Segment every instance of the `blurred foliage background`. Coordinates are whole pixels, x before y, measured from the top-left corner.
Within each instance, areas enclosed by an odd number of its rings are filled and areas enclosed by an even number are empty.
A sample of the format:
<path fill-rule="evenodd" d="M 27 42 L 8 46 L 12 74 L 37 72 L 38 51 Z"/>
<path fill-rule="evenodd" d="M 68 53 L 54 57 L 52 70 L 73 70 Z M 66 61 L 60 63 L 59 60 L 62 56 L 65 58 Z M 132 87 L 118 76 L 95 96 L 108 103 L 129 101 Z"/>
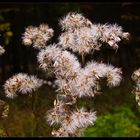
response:
<path fill-rule="evenodd" d="M 123 81 L 119 87 L 109 89 L 103 82 L 102 85 L 102 94 L 95 96 L 94 100 L 86 99 L 81 99 L 79 104 L 84 106 L 85 105 L 90 109 L 96 110 L 97 116 L 97 120 L 94 126 L 87 128 L 84 134 L 84 137 L 140 137 L 140 107 L 138 107 L 134 97 L 131 92 L 134 88 L 134 84 L 131 79 L 131 75 L 133 71 L 140 67 L 140 25 L 140 3 L 101 3 L 0 3 L 0 44 L 3 45 L 6 51 L 0 58 L 0 99 L 6 102 L 9 106 L 9 110 L 8 117 L 0 117 L 0 137 L 5 137 L 28 136 L 32 137 L 36 136 L 41 137 L 49 137 L 52 128 L 45 122 L 45 112 L 52 107 L 56 94 L 49 86 L 44 86 L 34 93 L 33 92 L 33 97 L 29 96 L 21 95 L 17 98 L 12 100 L 6 98 L 3 89 L 3 85 L 5 81 L 14 74 L 21 72 L 38 75 L 38 77 L 43 77 L 44 75 L 38 67 L 36 59 L 37 51 L 30 47 L 25 47 L 22 43 L 21 36 L 27 26 L 32 25 L 37 26 L 42 23 L 48 23 L 48 25 L 54 29 L 54 36 L 48 44 L 55 42 L 57 42 L 57 38 L 61 32 L 61 28 L 58 24 L 59 19 L 64 16 L 69 12 L 78 12 L 83 13 L 84 16 L 88 18 L 94 23 L 116 23 L 123 27 L 124 31 L 128 31 L 131 35 L 129 42 L 122 42 L 118 45 L 120 46 L 117 52 L 111 49 L 106 48 L 87 57 L 86 61 L 93 59 L 97 61 L 101 61 L 105 63 L 109 63 L 117 67 L 121 67 L 123 72 Z M 32 110 L 33 99 L 37 93 L 38 97 L 34 113 Z"/>

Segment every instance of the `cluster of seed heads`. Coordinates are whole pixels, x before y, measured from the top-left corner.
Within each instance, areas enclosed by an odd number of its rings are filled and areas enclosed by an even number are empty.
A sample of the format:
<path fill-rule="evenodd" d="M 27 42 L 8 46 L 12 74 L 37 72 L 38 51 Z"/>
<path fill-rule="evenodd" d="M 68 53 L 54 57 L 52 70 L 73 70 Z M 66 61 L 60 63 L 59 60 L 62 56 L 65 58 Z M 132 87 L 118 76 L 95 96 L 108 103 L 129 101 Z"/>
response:
<path fill-rule="evenodd" d="M 59 20 L 59 24 L 63 31 L 58 38 L 58 41 L 59 42 L 47 45 L 47 41 L 53 36 L 53 29 L 49 28 L 48 24 L 42 24 L 38 27 L 28 26 L 25 30 L 22 37 L 24 45 L 29 46 L 33 46 L 33 48 L 38 49 L 37 61 L 41 70 L 48 74 L 48 76 L 55 76 L 54 82 L 46 81 L 45 76 L 44 79 L 39 79 L 34 76 L 30 76 L 26 74 L 17 74 L 7 80 L 4 86 L 5 92 L 7 97 L 13 98 L 17 96 L 17 92 L 25 93 L 29 93 L 36 90 L 40 87 L 45 83 L 55 88 L 57 93 L 56 98 L 54 101 L 54 108 L 47 111 L 46 116 L 47 123 L 58 127 L 52 130 L 52 135 L 58 137 L 73 137 L 81 135 L 85 128 L 90 125 L 94 125 L 96 118 L 96 112 L 92 111 L 87 111 L 85 107 L 77 108 L 77 99 L 89 97 L 93 97 L 100 92 L 100 87 L 99 83 L 102 78 L 106 77 L 108 86 L 111 87 L 119 86 L 121 82 L 122 78 L 122 72 L 120 68 L 116 68 L 110 64 L 99 63 L 92 60 L 83 67 L 76 56 L 73 52 L 77 52 L 81 55 L 87 54 L 95 50 L 100 50 L 103 43 L 108 44 L 111 48 L 116 49 L 118 48 L 118 43 L 123 39 L 128 39 L 129 33 L 123 31 L 122 27 L 116 24 L 95 24 L 81 14 L 79 13 L 68 13 L 66 16 Z"/>

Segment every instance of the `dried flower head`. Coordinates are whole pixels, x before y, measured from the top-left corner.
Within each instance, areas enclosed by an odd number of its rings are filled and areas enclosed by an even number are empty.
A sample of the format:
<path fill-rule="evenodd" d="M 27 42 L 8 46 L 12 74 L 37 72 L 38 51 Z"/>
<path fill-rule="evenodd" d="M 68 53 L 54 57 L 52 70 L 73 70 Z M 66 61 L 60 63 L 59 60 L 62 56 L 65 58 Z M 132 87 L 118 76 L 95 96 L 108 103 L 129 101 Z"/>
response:
<path fill-rule="evenodd" d="M 29 46 L 33 45 L 34 48 L 39 49 L 44 48 L 46 46 L 46 42 L 53 36 L 53 29 L 49 28 L 50 27 L 46 24 L 40 24 L 40 26 L 39 27 L 29 26 L 25 29 L 25 32 L 22 37 L 23 41 L 23 44 L 27 46 Z"/>
<path fill-rule="evenodd" d="M 86 27 L 82 27 L 82 28 L 74 30 L 73 32 L 65 32 L 60 35 L 59 40 L 59 44 L 63 46 L 62 47 L 66 49 L 67 48 L 71 49 L 74 52 L 78 52 L 79 54 L 90 53 L 92 49 L 93 50 L 100 50 L 98 49 L 102 46 L 101 45 L 97 40 L 95 37 L 94 33 L 92 32 L 91 28 Z"/>
<path fill-rule="evenodd" d="M 123 32 L 123 31 L 122 27 L 117 24 L 93 24 L 91 28 L 92 28 L 92 29 L 95 34 L 95 38 L 97 38 L 97 40 L 103 42 L 101 43 L 106 43 L 112 47 L 114 49 L 118 49 L 118 47 L 117 43 L 121 41 L 121 39 L 125 39 L 128 40 L 129 34 L 128 32 Z"/>
<path fill-rule="evenodd" d="M 57 124 L 61 123 L 66 115 L 66 112 L 64 102 L 58 100 L 54 100 L 54 108 L 47 111 L 46 115 L 46 119 L 47 121 L 50 125 Z"/>
<path fill-rule="evenodd" d="M 62 19 L 61 18 L 59 22 L 62 28 L 62 30 L 67 30 L 65 31 L 69 30 L 72 30 L 83 27 L 90 27 L 92 24 L 90 21 L 81 14 L 79 13 L 69 12 L 71 13 L 69 13 L 64 17 Z"/>
<path fill-rule="evenodd" d="M 41 86 L 43 85 L 44 81 L 40 79 L 39 79 L 35 76 L 30 76 L 26 74 L 22 73 L 18 73 L 20 74 L 17 74 L 8 79 L 5 83 L 4 86 L 5 93 L 7 97 L 11 98 L 15 98 L 17 96 L 17 92 L 21 92 L 22 94 L 31 93 L 31 92 L 36 90 L 37 89 Z"/>
<path fill-rule="evenodd" d="M 62 127 L 69 133 L 74 134 L 75 132 L 78 128 L 83 128 L 83 127 L 85 128 L 90 125 L 93 125 L 96 119 L 96 113 L 94 112 L 86 112 L 84 108 L 82 108 L 73 112 L 72 113 L 70 116 L 66 116 L 68 117 L 64 119 L 63 122 Z"/>
<path fill-rule="evenodd" d="M 73 52 L 77 52 L 80 54 L 90 53 L 92 49 L 93 50 L 100 50 L 101 47 L 103 43 L 106 43 L 114 49 L 118 49 L 118 42 L 119 42 L 123 39 L 127 39 L 127 41 L 129 37 L 129 33 L 127 32 L 123 32 L 123 31 L 122 27 L 117 24 L 90 24 L 90 26 L 87 26 L 83 24 L 82 23 L 74 20 L 74 19 L 78 19 L 77 18 L 72 18 L 77 24 L 76 25 L 72 22 L 67 22 L 71 19 L 70 15 L 68 14 L 64 21 L 62 19 L 61 24 L 62 25 L 63 25 L 65 30 L 67 24 L 67 26 L 68 30 L 61 34 L 59 38 L 59 43 L 64 49 L 68 48 L 72 50 Z M 79 26 L 78 23 L 81 23 Z M 77 28 L 75 27 L 78 26 Z M 83 25 L 85 26 L 82 26 Z"/>
<path fill-rule="evenodd" d="M 62 80 L 67 80 L 75 77 L 76 76 L 76 72 L 78 72 L 80 68 L 80 64 L 78 60 L 74 55 L 69 52 L 65 50 L 63 50 L 58 46 L 55 44 L 51 45 L 50 45 L 46 47 L 47 48 L 41 50 L 38 54 L 37 58 L 41 68 L 44 70 L 49 70 L 53 72 L 59 80 L 60 77 L 61 79 Z"/>
<path fill-rule="evenodd" d="M 42 50 L 38 53 L 37 58 L 39 65 L 39 66 L 43 71 L 47 71 L 48 73 L 48 75 L 50 75 L 54 73 L 54 68 L 55 70 L 54 64 L 58 56 L 59 57 L 61 55 L 62 49 L 57 46 L 56 44 L 51 44 L 53 45 L 49 45 L 44 49 L 40 49 Z"/>
<path fill-rule="evenodd" d="M 134 82 L 139 83 L 140 81 L 140 69 L 138 69 L 134 71 L 131 77 L 133 81 L 136 81 Z"/>
<path fill-rule="evenodd" d="M 136 69 L 138 70 L 134 71 L 131 77 L 134 82 L 135 80 L 136 85 L 135 89 L 131 92 L 135 95 L 136 101 L 140 107 L 140 69 Z"/>
<path fill-rule="evenodd" d="M 84 128 L 84 129 L 90 125 L 93 125 L 96 119 L 96 113 L 94 112 L 86 112 L 84 108 L 79 109 L 75 110 L 77 111 L 71 112 L 71 114 L 67 114 L 67 116 L 63 119 L 61 123 L 61 127 L 56 131 L 53 131 L 53 135 L 60 137 L 76 136 L 79 135 L 79 134 L 83 128 Z"/>
<path fill-rule="evenodd" d="M 93 96 L 93 98 L 95 94 L 99 93 L 100 87 L 99 82 L 101 79 L 102 78 L 107 77 L 107 82 L 109 87 L 114 87 L 119 85 L 122 79 L 122 73 L 120 69 L 118 68 L 114 68 L 113 66 L 95 62 L 91 61 L 93 62 L 86 63 L 88 64 L 83 68 L 78 71 L 79 72 L 75 71 L 75 78 L 68 78 L 68 80 L 64 80 L 67 79 L 64 75 L 63 79 L 59 78 L 61 77 L 57 77 L 56 83 L 58 86 L 58 91 L 64 92 L 66 95 L 70 95 L 73 97 L 82 97 Z"/>

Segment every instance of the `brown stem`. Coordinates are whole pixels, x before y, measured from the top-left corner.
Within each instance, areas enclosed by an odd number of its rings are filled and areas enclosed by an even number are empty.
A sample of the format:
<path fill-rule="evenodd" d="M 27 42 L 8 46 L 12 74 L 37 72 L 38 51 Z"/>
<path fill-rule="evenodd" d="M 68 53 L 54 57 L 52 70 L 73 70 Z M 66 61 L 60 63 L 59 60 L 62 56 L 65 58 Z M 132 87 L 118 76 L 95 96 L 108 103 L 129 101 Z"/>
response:
<path fill-rule="evenodd" d="M 35 120 L 35 126 L 32 133 L 33 137 L 35 133 L 36 135 L 36 133 L 38 129 L 38 118 L 36 108 L 37 103 L 38 99 L 37 101 L 38 97 L 37 92 L 35 92 L 32 97 L 32 112 L 34 116 Z"/>
<path fill-rule="evenodd" d="M 85 62 L 85 57 L 84 53 L 81 54 L 82 62 L 82 66 L 84 66 Z"/>

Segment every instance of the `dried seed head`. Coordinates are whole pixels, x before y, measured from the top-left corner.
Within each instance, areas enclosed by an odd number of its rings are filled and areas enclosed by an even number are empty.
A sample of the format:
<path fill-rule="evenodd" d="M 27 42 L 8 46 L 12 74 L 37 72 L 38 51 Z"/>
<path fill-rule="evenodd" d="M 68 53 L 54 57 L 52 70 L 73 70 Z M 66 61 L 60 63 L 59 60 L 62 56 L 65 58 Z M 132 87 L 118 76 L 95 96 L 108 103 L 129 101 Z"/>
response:
<path fill-rule="evenodd" d="M 4 86 L 5 93 L 7 97 L 11 98 L 15 98 L 17 96 L 17 92 L 21 92 L 22 94 L 31 93 L 31 92 L 36 90 L 37 89 L 41 86 L 43 85 L 44 81 L 40 79 L 39 79 L 35 76 L 30 76 L 26 74 L 22 73 L 18 73 L 20 74 L 17 74 L 8 79 L 5 83 Z"/>

